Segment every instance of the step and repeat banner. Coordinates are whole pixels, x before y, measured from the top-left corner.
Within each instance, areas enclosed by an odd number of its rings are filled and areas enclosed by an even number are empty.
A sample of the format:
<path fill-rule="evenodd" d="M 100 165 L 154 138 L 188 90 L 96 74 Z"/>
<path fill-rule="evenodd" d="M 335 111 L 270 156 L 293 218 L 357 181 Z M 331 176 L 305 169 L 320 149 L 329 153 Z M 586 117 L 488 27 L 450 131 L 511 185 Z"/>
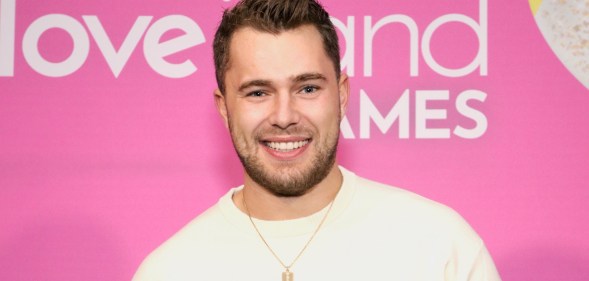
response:
<path fill-rule="evenodd" d="M 67 0 L 0 0 L 0 280 L 86 280 L 129 280 L 144 256 L 228 190 L 242 182 L 241 167 L 212 99 L 215 87 L 211 42 L 223 9 L 236 3 L 232 0 L 167 0 L 83 1 Z M 360 175 L 419 193 L 453 208 L 463 215 L 484 239 L 504 280 L 589 280 L 589 36 L 589 0 L 411 0 L 352 1 L 323 0 L 340 35 L 342 68 L 351 78 L 351 104 L 341 127 L 340 163 Z"/>

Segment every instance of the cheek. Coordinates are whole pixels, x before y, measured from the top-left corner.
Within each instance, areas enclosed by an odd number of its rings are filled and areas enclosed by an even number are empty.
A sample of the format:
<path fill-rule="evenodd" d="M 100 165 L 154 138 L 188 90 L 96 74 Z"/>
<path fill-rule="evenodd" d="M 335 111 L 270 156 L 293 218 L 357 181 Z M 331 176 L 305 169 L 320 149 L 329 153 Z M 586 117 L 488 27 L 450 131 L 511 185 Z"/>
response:
<path fill-rule="evenodd" d="M 265 120 L 264 110 L 260 108 L 256 108 L 248 107 L 249 108 L 241 107 L 236 107 L 234 111 L 231 112 L 232 122 L 235 130 L 243 133 L 250 134 L 263 123 L 264 118 Z"/>
<path fill-rule="evenodd" d="M 313 125 L 317 127 L 320 132 L 327 132 L 331 131 L 334 126 L 339 126 L 340 112 L 339 101 L 332 99 L 327 99 L 319 103 L 316 103 L 307 107 L 307 117 Z"/>

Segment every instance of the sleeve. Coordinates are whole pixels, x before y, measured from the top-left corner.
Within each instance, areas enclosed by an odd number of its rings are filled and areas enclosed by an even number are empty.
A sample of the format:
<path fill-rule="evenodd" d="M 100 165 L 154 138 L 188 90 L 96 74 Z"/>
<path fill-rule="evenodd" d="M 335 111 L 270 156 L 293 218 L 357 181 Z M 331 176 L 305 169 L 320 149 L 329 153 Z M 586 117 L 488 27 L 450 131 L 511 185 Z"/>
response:
<path fill-rule="evenodd" d="M 451 253 L 445 267 L 445 281 L 501 281 L 500 277 L 492 258 L 483 241 L 475 231 L 464 219 L 454 212 L 458 219 L 448 226 L 453 226 L 451 248 Z"/>
<path fill-rule="evenodd" d="M 490 254 L 482 242 L 477 255 L 473 261 L 470 272 L 465 280 L 472 281 L 501 281 L 501 279 L 490 255 Z"/>
<path fill-rule="evenodd" d="M 490 255 L 483 242 L 477 237 L 478 242 L 477 244 L 464 243 L 454 249 L 453 257 L 446 263 L 444 281 L 502 281 Z"/>

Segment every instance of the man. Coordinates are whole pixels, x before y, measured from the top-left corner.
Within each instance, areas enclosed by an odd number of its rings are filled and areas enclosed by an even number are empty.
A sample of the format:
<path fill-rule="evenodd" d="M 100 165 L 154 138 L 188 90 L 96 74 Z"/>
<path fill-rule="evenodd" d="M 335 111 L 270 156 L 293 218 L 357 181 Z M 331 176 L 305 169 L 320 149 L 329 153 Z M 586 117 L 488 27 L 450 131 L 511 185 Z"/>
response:
<path fill-rule="evenodd" d="M 363 280 L 500 280 L 492 261 L 481 239 L 457 214 L 445 207 L 404 190 L 382 185 L 359 177 L 337 165 L 335 159 L 340 122 L 345 112 L 349 95 L 348 77 L 340 71 L 337 35 L 327 13 L 313 0 L 282 1 L 262 0 L 244 0 L 225 13 L 215 37 L 214 52 L 218 88 L 215 93 L 216 105 L 230 132 L 234 146 L 245 170 L 244 185 L 229 191 L 217 204 L 195 219 L 157 249 L 145 260 L 134 277 L 134 281 L 243 280 Z"/>

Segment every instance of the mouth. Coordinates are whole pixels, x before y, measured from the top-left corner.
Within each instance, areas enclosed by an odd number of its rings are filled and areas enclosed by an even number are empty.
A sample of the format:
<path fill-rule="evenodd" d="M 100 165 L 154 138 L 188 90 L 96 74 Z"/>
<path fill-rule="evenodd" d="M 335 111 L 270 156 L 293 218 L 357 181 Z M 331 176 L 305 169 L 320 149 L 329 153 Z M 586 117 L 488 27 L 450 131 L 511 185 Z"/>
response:
<path fill-rule="evenodd" d="M 294 141 L 263 141 L 262 143 L 267 147 L 278 152 L 290 152 L 295 151 L 306 146 L 310 141 L 310 139 L 304 139 L 306 140 Z"/>
<path fill-rule="evenodd" d="M 281 137 L 269 137 L 265 139 L 261 139 L 260 144 L 272 159 L 277 160 L 281 162 L 285 161 L 289 162 L 300 158 L 310 146 L 311 141 L 312 143 L 312 138 L 299 137 L 291 136 L 283 136 Z"/>

